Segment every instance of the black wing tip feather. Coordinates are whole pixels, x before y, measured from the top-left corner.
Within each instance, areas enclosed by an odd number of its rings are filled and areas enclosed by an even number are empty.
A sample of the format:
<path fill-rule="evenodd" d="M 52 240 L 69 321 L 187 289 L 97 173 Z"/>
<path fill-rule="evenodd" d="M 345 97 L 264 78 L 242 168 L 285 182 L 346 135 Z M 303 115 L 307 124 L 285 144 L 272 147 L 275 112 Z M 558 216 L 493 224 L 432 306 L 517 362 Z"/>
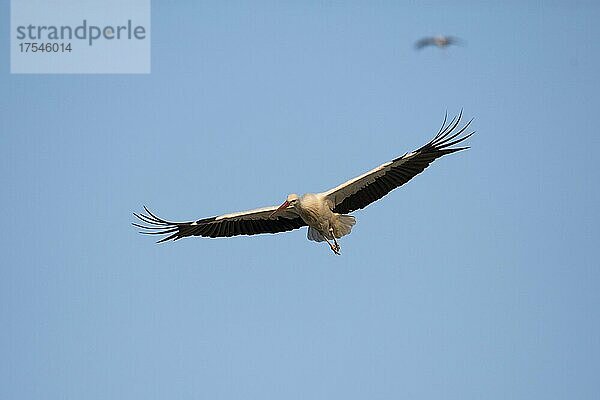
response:
<path fill-rule="evenodd" d="M 432 153 L 437 154 L 435 158 L 448 154 L 463 150 L 469 149 L 471 146 L 456 147 L 452 147 L 470 138 L 476 131 L 465 133 L 474 119 L 473 117 L 463 126 L 459 128 L 463 115 L 463 110 L 461 109 L 458 115 L 455 116 L 448 122 L 448 113 L 446 112 L 441 126 L 432 140 L 417 150 L 411 153 Z M 395 162 L 407 156 L 408 153 L 393 160 Z"/>
<path fill-rule="evenodd" d="M 433 139 L 419 150 L 425 150 L 429 148 L 439 151 L 447 152 L 449 150 L 454 150 L 450 152 L 454 152 L 470 148 L 467 146 L 459 148 L 453 148 L 451 147 L 464 141 L 471 137 L 476 131 L 465 133 L 475 118 L 471 118 L 466 124 L 459 128 L 463 115 L 463 110 L 461 109 L 458 115 L 452 118 L 452 120 L 446 124 L 447 120 L 447 113 L 440 129 Z"/>
<path fill-rule="evenodd" d="M 149 235 L 168 235 L 168 236 L 157 241 L 156 243 L 162 243 L 171 240 L 175 241 L 185 236 L 186 235 L 182 235 L 181 228 L 184 226 L 192 224 L 192 222 L 183 222 L 183 223 L 168 221 L 157 216 L 153 213 L 145 206 L 143 206 L 145 213 L 133 213 L 133 215 L 143 223 L 139 223 L 133 222 L 132 225 L 143 230 L 138 233 Z"/>

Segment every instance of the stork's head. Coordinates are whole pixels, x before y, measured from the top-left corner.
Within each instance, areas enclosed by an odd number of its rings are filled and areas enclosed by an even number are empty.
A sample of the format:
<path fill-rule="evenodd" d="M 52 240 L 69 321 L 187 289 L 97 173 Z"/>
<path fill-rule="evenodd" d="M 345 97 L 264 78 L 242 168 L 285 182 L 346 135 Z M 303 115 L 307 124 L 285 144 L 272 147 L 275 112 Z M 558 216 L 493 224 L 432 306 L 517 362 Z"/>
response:
<path fill-rule="evenodd" d="M 283 202 L 269 217 L 269 218 L 276 214 L 278 212 L 285 209 L 290 206 L 294 207 L 297 203 L 299 198 L 297 194 L 289 194 L 287 197 L 286 201 Z"/>
<path fill-rule="evenodd" d="M 287 196 L 286 202 L 290 204 L 288 205 L 293 205 L 298 201 L 299 197 L 297 194 L 293 193 Z"/>

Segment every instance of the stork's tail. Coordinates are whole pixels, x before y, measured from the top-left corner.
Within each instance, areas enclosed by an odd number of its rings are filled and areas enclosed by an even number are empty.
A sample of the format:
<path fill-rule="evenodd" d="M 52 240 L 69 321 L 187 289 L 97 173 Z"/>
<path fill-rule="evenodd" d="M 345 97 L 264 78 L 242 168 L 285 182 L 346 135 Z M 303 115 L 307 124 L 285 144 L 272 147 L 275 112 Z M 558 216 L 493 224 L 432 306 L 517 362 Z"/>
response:
<path fill-rule="evenodd" d="M 355 225 L 356 221 L 355 217 L 349 215 L 335 214 L 334 224 L 333 228 L 335 237 L 340 238 L 350 233 L 353 226 Z M 312 241 L 321 242 L 327 240 L 316 228 L 308 227 L 307 238 Z M 332 240 L 331 234 L 327 234 L 327 239 Z"/>
<path fill-rule="evenodd" d="M 340 238 L 350 233 L 353 226 L 355 225 L 356 221 L 355 217 L 350 215 L 346 215 L 338 214 L 336 219 L 336 223 L 334 227 L 334 233 L 336 238 Z"/>

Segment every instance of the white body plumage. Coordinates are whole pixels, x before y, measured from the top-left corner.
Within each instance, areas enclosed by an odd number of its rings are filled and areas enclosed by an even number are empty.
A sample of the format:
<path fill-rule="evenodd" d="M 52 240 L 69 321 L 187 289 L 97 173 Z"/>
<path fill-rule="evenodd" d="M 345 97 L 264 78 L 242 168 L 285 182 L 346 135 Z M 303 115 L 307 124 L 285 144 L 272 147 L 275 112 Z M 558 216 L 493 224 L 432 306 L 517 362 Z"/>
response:
<path fill-rule="evenodd" d="M 339 214 L 332 211 L 334 205 L 332 201 L 322 194 L 307 193 L 300 197 L 294 194 L 289 195 L 287 200 L 299 214 L 303 220 L 309 227 L 307 235 L 308 239 L 319 242 L 323 241 L 327 239 L 332 240 L 343 237 L 351 232 L 352 226 L 357 222 L 353 216 Z"/>

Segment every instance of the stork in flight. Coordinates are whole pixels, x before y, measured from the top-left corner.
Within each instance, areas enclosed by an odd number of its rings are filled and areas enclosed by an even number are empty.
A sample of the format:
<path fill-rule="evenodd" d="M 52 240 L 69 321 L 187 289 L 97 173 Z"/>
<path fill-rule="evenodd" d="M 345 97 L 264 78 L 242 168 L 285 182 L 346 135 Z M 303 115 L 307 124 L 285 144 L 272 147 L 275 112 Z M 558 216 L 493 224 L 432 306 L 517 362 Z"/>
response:
<path fill-rule="evenodd" d="M 465 133 L 472 120 L 459 128 L 462 112 L 447 124 L 447 116 L 438 132 L 432 140 L 418 149 L 379 166 L 332 189 L 321 193 L 310 193 L 300 196 L 291 193 L 281 205 L 233 213 L 187 222 L 171 222 L 158 217 L 144 206 L 145 213 L 134 214 L 143 224 L 133 223 L 136 227 L 143 229 L 141 233 L 165 235 L 158 243 L 190 236 L 200 236 L 212 238 L 284 232 L 308 226 L 307 238 L 320 243 L 325 240 L 335 254 L 340 255 L 340 246 L 337 239 L 349 234 L 356 221 L 349 213 L 362 208 L 381 198 L 394 189 L 404 184 L 421 172 L 435 159 L 469 147 L 453 147 L 470 137 L 475 132 Z"/>
<path fill-rule="evenodd" d="M 463 42 L 457 37 L 449 36 L 437 35 L 439 36 L 425 37 L 419 40 L 415 44 L 415 49 L 420 50 L 428 46 L 435 46 L 439 48 L 444 48 L 450 45 L 455 45 Z"/>

